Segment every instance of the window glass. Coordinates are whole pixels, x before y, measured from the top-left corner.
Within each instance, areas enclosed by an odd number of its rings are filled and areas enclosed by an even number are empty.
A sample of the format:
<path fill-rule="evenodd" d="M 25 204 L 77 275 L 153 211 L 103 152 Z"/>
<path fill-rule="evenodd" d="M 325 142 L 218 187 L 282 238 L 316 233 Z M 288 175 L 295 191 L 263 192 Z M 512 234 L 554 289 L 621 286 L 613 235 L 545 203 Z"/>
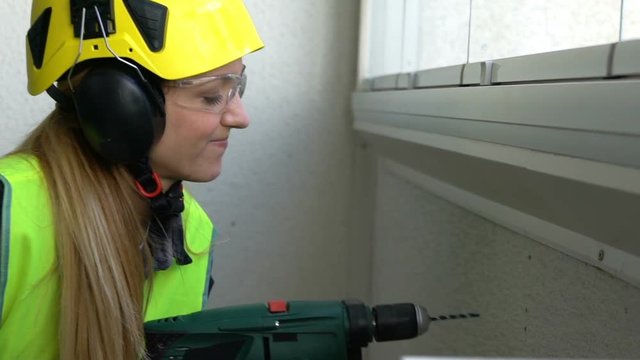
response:
<path fill-rule="evenodd" d="M 466 63 L 468 46 L 469 30 L 470 0 L 421 0 L 419 4 L 418 13 L 419 21 L 417 21 L 419 32 L 418 42 L 413 46 L 419 47 L 416 65 L 412 70 L 418 70 Z"/>
<path fill-rule="evenodd" d="M 368 41 L 368 59 L 366 76 L 371 77 L 502 58 L 617 42 L 621 39 L 640 38 L 640 0 L 363 0 L 368 2 L 370 9 Z"/>
<path fill-rule="evenodd" d="M 621 39 L 623 40 L 636 39 L 640 38 L 640 0 L 626 0 L 623 2 L 622 25 Z"/>
<path fill-rule="evenodd" d="M 473 0 L 470 39 L 469 62 L 545 52 L 619 41 L 621 0 Z"/>
<path fill-rule="evenodd" d="M 370 34 L 369 38 L 370 46 L 369 71 L 371 77 L 382 75 L 402 72 L 401 60 L 402 58 L 402 50 L 404 39 L 403 31 L 404 23 L 404 0 L 371 0 L 371 11 Z"/>

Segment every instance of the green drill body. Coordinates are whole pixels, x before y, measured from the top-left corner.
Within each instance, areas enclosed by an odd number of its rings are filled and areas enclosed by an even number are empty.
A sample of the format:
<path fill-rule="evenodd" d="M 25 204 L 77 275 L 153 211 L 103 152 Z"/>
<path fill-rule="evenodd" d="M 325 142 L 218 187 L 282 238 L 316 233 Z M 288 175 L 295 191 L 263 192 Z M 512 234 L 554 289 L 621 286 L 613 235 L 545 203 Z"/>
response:
<path fill-rule="evenodd" d="M 382 341 L 412 338 L 427 330 L 429 319 L 425 310 L 412 304 L 381 305 L 371 308 L 357 301 L 271 301 L 273 302 L 210 309 L 187 315 L 153 321 L 145 324 L 148 351 L 151 359 L 182 359 L 189 360 L 204 359 L 227 360 L 361 360 L 361 349 L 373 340 Z"/>

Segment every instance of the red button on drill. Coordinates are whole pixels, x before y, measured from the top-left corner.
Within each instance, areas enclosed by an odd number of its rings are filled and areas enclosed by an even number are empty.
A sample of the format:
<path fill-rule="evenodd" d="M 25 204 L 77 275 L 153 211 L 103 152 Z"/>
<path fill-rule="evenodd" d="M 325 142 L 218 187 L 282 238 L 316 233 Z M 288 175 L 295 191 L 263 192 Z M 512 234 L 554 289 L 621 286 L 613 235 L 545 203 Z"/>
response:
<path fill-rule="evenodd" d="M 278 313 L 287 312 L 287 309 L 288 305 L 286 301 L 282 300 L 272 300 L 268 302 L 268 306 L 269 312 L 274 313 Z"/>

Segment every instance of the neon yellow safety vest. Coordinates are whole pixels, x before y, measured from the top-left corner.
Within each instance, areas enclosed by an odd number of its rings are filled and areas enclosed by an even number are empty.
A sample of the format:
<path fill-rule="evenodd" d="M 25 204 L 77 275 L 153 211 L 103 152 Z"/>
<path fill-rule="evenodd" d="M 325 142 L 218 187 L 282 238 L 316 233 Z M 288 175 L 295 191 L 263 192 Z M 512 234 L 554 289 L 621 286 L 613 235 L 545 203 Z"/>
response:
<path fill-rule="evenodd" d="M 59 274 L 56 270 L 56 248 L 50 203 L 45 182 L 37 161 L 34 157 L 25 155 L 11 155 L 0 160 L 0 188 L 1 217 L 0 222 L 0 359 L 58 359 L 58 335 L 60 296 Z M 190 313 L 203 309 L 208 299 L 212 258 L 211 250 L 214 226 L 200 205 L 185 191 L 183 219 L 187 251 L 193 260 L 192 264 L 179 266 L 174 263 L 169 269 L 155 273 L 153 288 L 145 314 L 145 321 Z"/>

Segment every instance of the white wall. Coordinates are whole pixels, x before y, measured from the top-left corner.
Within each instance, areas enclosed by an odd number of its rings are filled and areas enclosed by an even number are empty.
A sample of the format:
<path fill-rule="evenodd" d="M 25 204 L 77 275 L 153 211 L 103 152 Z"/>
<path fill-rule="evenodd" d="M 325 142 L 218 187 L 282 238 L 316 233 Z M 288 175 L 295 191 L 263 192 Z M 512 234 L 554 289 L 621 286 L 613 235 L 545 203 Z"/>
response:
<path fill-rule="evenodd" d="M 352 140 L 350 126 L 349 94 L 355 83 L 358 18 L 358 1 L 331 0 L 318 2 L 287 0 L 247 0 L 247 5 L 267 46 L 264 50 L 246 57 L 248 81 L 245 103 L 253 122 L 249 128 L 232 134 L 222 176 L 211 184 L 190 186 L 219 227 L 221 244 L 216 247 L 214 268 L 216 283 L 211 304 L 216 306 L 281 298 L 298 299 L 343 298 L 347 290 L 347 249 L 349 216 L 349 189 L 352 172 Z M 0 2 L 0 82 L 0 103 L 3 109 L 2 130 L 0 134 L 0 152 L 5 153 L 14 147 L 29 129 L 44 117 L 54 105 L 47 95 L 31 98 L 26 90 L 24 37 L 29 26 L 30 1 L 13 0 Z"/>
<path fill-rule="evenodd" d="M 46 116 L 53 107 L 53 102 L 46 94 L 34 98 L 27 93 L 26 60 L 25 39 L 26 33 L 29 28 L 30 8 L 30 1 L 23 1 L 13 0 L 0 2 L 0 31 L 3 35 L 0 40 L 0 81 L 3 85 L 0 89 L 0 104 L 2 108 L 2 115 L 0 137 L 0 154 L 4 154 L 18 144 L 27 132 Z"/>
<path fill-rule="evenodd" d="M 234 134 L 226 158 L 222 176 L 212 184 L 197 186 L 196 192 L 217 223 L 228 242 L 217 246 L 214 265 L 216 279 L 212 304 L 216 306 L 251 301 L 262 301 L 277 297 L 291 299 L 325 299 L 344 298 L 347 290 L 349 212 L 353 149 L 349 95 L 355 85 L 358 18 L 358 1 L 247 0 L 246 4 L 251 12 L 266 45 L 265 49 L 246 58 L 249 75 L 249 86 L 244 98 L 253 122 L 247 130 Z"/>

